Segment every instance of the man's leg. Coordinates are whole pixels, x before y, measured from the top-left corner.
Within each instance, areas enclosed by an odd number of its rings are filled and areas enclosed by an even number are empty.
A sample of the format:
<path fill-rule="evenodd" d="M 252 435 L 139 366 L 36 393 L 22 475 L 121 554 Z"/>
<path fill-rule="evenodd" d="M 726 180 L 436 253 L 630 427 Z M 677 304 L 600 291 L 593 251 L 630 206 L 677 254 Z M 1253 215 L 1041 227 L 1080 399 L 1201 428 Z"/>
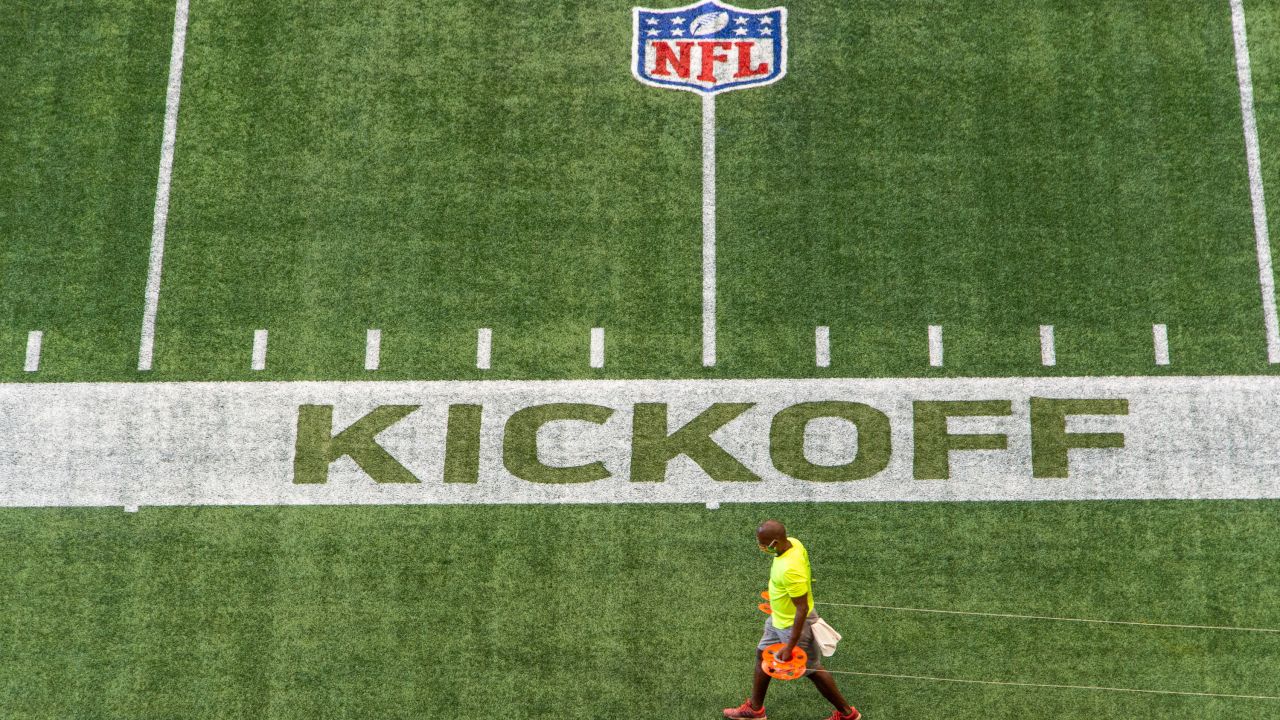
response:
<path fill-rule="evenodd" d="M 807 674 L 822 695 L 842 714 L 846 714 L 851 711 L 851 707 L 847 702 L 838 689 L 831 674 L 827 670 L 821 669 Z"/>
<path fill-rule="evenodd" d="M 762 669 L 763 651 L 758 649 L 756 655 L 756 660 L 754 666 L 754 675 L 752 692 L 750 700 L 752 707 L 757 710 L 763 707 L 764 700 L 771 677 Z"/>

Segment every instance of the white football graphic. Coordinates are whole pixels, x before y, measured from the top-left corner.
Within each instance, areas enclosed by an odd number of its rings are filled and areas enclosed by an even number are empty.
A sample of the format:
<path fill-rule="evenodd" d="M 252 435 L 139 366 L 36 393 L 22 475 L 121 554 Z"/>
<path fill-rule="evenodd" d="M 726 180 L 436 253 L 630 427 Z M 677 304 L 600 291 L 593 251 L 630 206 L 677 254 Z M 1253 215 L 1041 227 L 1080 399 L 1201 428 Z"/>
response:
<path fill-rule="evenodd" d="M 703 36 L 713 34 L 725 28 L 729 23 L 730 18 L 727 12 L 721 11 L 700 15 L 693 19 L 689 26 L 689 31 L 691 35 L 698 36 Z"/>

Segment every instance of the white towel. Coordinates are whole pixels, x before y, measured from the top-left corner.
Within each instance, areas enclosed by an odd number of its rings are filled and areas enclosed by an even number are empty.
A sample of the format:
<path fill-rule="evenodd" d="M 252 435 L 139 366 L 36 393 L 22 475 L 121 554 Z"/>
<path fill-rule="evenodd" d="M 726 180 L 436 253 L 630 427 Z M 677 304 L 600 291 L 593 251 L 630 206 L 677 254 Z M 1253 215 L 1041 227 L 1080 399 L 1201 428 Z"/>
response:
<path fill-rule="evenodd" d="M 843 637 L 822 618 L 819 617 L 811 626 L 812 633 L 819 646 L 822 655 L 828 657 L 834 654 L 838 643 Z"/>

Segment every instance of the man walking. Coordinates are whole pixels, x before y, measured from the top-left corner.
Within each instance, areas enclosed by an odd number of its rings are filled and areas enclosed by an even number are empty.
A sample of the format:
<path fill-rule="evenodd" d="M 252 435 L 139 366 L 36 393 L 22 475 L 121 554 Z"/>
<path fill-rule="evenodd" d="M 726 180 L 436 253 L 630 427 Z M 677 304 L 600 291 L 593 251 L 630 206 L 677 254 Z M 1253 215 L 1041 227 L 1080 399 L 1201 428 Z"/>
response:
<path fill-rule="evenodd" d="M 761 668 L 763 649 L 779 642 L 787 644 L 776 656 L 781 662 L 789 661 L 793 648 L 800 647 L 807 655 L 805 674 L 836 710 L 827 720 L 861 720 L 861 714 L 844 699 L 829 672 L 822 667 L 820 649 L 814 640 L 812 626 L 819 618 L 813 610 L 811 571 L 807 551 L 797 538 L 787 536 L 784 526 L 776 520 L 766 520 L 755 532 L 761 551 L 774 556 L 770 572 L 768 591 L 772 614 L 765 620 L 764 633 L 757 648 L 751 697 L 739 707 L 724 709 L 723 714 L 725 718 L 762 720 L 767 718 L 764 701 L 771 677 Z"/>

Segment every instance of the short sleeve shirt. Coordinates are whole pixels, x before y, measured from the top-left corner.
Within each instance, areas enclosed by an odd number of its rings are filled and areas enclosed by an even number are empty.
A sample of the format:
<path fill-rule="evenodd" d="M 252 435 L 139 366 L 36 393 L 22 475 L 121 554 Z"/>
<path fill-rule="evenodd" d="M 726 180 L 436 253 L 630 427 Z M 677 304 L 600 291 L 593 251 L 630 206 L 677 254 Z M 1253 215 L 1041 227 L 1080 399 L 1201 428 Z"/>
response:
<path fill-rule="evenodd" d="M 794 622 L 796 610 L 793 598 L 808 594 L 810 607 L 813 605 L 811 570 L 806 548 L 795 537 L 787 537 L 791 547 L 785 552 L 775 557 L 772 562 L 768 590 L 774 628 L 790 628 Z"/>

